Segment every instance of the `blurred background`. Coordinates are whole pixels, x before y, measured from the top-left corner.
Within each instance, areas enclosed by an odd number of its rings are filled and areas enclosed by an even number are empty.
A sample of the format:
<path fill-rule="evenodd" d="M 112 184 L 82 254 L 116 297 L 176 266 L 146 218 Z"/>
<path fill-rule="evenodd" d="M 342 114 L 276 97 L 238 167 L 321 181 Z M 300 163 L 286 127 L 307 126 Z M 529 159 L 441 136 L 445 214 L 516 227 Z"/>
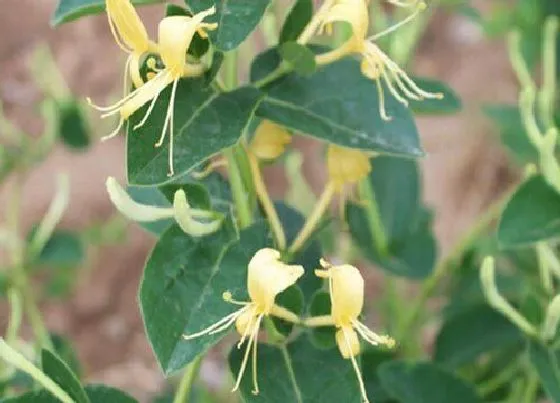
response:
<path fill-rule="evenodd" d="M 22 207 L 25 231 L 32 227 L 44 214 L 53 196 L 56 173 L 68 172 L 71 183 L 71 203 L 62 221 L 62 228 L 78 231 L 95 244 L 84 251 L 87 257 L 72 280 L 73 286 L 55 294 L 41 305 L 49 329 L 70 339 L 83 363 L 86 379 L 93 382 L 99 381 L 124 389 L 142 401 L 147 401 L 164 388 L 165 383 L 145 337 L 136 297 L 143 264 L 155 240 L 134 224 L 127 224 L 117 216 L 106 194 L 104 183 L 109 175 L 124 181 L 124 136 L 102 144 L 98 139 L 109 132 L 113 122 L 100 121 L 96 113 L 83 107 L 91 144 L 72 148 L 59 143 L 54 150 L 25 181 Z M 436 211 L 436 230 L 441 251 L 445 253 L 461 233 L 488 204 L 501 194 L 518 174 L 500 143 L 497 127 L 484 114 L 480 105 L 502 103 L 515 104 L 518 88 L 508 60 L 503 37 L 490 38 L 469 17 L 450 11 L 442 10 L 435 13 L 419 46 L 411 68 L 418 75 L 436 78 L 449 84 L 463 100 L 463 110 L 457 115 L 417 119 L 427 157 L 422 161 L 425 202 Z M 54 29 L 48 24 L 56 5 L 56 0 L 0 0 L 0 97 L 6 117 L 32 137 L 42 132 L 45 123 L 39 113 L 40 102 L 46 96 L 72 96 L 82 102 L 87 96 L 102 104 L 120 94 L 124 56 L 114 42 L 104 15 L 85 18 Z M 323 176 L 321 149 L 311 140 L 299 139 L 297 143 L 306 155 L 304 168 L 308 179 L 316 190 L 320 189 Z M 201 378 L 220 389 L 228 375 L 219 358 L 214 362 L 211 355 L 202 367 Z M 163 13 L 162 6 L 146 6 L 139 11 L 152 36 Z M 494 16 L 497 1 L 473 0 L 470 5 L 485 18 Z M 284 175 L 277 167 L 266 171 L 273 184 L 272 194 L 280 195 L 286 183 Z M 0 189 L 0 210 L 4 210 L 10 190 L 9 181 Z M 252 48 L 263 48 L 264 39 L 255 34 L 250 39 Z M 8 312 L 0 305 L 0 325 L 6 325 Z M 285 12 L 291 2 L 279 2 L 279 13 Z M 96 237 L 102 230 L 111 230 L 112 237 Z M 57 78 L 58 69 L 63 79 Z"/>

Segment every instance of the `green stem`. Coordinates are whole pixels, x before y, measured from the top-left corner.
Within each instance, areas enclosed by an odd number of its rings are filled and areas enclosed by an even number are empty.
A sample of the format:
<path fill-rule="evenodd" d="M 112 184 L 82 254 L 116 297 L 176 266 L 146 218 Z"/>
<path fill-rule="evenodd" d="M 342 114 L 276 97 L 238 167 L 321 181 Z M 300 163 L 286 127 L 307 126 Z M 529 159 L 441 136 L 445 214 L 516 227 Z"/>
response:
<path fill-rule="evenodd" d="M 512 378 L 519 370 L 519 361 L 515 360 L 494 376 L 477 386 L 477 390 L 482 397 L 488 395 L 496 390 L 501 386 Z"/>
<path fill-rule="evenodd" d="M 63 403 L 75 403 L 73 399 L 56 383 L 30 362 L 21 354 L 12 348 L 0 337 L 0 357 L 8 363 L 21 371 L 26 373 L 51 393 Z"/>
<path fill-rule="evenodd" d="M 8 325 L 6 332 L 6 342 L 12 346 L 17 340 L 22 321 L 23 313 L 23 302 L 22 297 L 19 291 L 16 287 L 11 287 L 8 291 L 8 300 L 10 307 L 10 317 Z"/>
<path fill-rule="evenodd" d="M 291 67 L 286 63 L 282 62 L 277 68 L 264 77 L 252 83 L 257 88 L 261 88 L 281 77 L 286 74 L 292 71 L 292 67 Z"/>
<path fill-rule="evenodd" d="M 506 196 L 493 203 L 477 221 L 474 225 L 456 245 L 446 258 L 443 259 L 437 264 L 431 277 L 425 281 L 416 300 L 410 304 L 411 308 L 408 315 L 404 318 L 402 327 L 400 331 L 397 335 L 397 340 L 402 340 L 409 337 L 417 323 L 419 317 L 424 310 L 427 302 L 444 278 L 452 274 L 456 268 L 459 260 L 478 238 L 492 223 L 500 214 L 506 201 L 510 198 L 512 192 L 506 192 Z"/>
<path fill-rule="evenodd" d="M 534 403 L 536 400 L 536 393 L 538 392 L 539 384 L 539 380 L 537 375 L 532 370 L 528 375 L 527 383 L 526 384 L 525 391 L 521 400 L 520 399 L 520 403 Z"/>
<path fill-rule="evenodd" d="M 253 216 L 249 200 L 249 196 L 243 180 L 241 169 L 241 165 L 236 155 L 235 146 L 223 152 L 227 162 L 229 179 L 234 203 L 236 208 L 237 216 L 241 229 L 248 227 L 252 222 Z M 230 91 L 236 88 L 238 80 L 238 73 L 237 69 L 238 55 L 236 51 L 231 51 L 225 55 L 223 71 L 223 82 L 226 90 Z"/>
<path fill-rule="evenodd" d="M 368 177 L 366 177 L 358 184 L 358 190 L 360 198 L 366 205 L 366 209 L 367 222 L 371 233 L 373 237 L 374 247 L 381 258 L 388 255 L 388 242 L 385 230 L 381 218 L 374 190 Z"/>
<path fill-rule="evenodd" d="M 249 198 L 244 185 L 241 174 L 235 155 L 234 149 L 230 148 L 224 152 L 228 165 L 228 170 L 229 178 L 233 199 L 236 209 L 238 219 L 241 229 L 245 228 L 251 225 L 252 221 L 252 212 L 250 207 Z"/>
<path fill-rule="evenodd" d="M 199 356 L 187 367 L 180 382 L 178 387 L 174 398 L 173 403 L 188 403 L 191 392 L 192 387 L 199 371 L 202 360 L 202 356 Z"/>

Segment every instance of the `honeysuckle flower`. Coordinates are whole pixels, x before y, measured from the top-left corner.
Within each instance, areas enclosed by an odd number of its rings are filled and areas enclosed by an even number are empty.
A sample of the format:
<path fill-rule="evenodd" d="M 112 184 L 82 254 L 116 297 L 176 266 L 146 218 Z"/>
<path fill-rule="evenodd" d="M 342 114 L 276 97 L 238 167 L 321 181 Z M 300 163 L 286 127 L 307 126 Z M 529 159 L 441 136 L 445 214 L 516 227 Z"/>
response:
<path fill-rule="evenodd" d="M 258 395 L 259 391 L 257 377 L 257 356 L 258 334 L 261 323 L 264 317 L 271 315 L 276 316 L 295 323 L 299 321 L 297 315 L 282 307 L 275 304 L 276 296 L 294 284 L 304 274 L 304 268 L 299 265 L 289 265 L 280 261 L 280 252 L 269 248 L 265 248 L 256 252 L 248 264 L 247 287 L 250 301 L 246 302 L 235 301 L 230 292 L 224 292 L 223 297 L 226 302 L 241 306 L 238 310 L 224 317 L 200 332 L 183 336 L 185 340 L 189 340 L 206 335 L 216 334 L 225 330 L 234 324 L 241 338 L 238 344 L 238 349 L 247 341 L 245 352 L 233 391 L 238 389 L 248 361 L 249 355 L 252 349 L 253 383 L 253 393 Z"/>
<path fill-rule="evenodd" d="M 415 2 L 417 8 L 412 15 L 382 32 L 368 38 L 369 22 L 368 6 L 366 0 L 337 0 L 328 2 L 329 8 L 321 10 L 310 24 L 316 26 L 318 31 L 330 33 L 332 25 L 337 22 L 346 22 L 352 27 L 352 35 L 347 41 L 337 48 L 329 52 L 316 56 L 317 64 L 328 64 L 352 54 L 360 55 L 362 59 L 361 66 L 362 75 L 376 82 L 379 99 L 379 111 L 382 119 L 387 120 L 391 119 L 386 110 L 384 88 L 381 81 L 385 83 L 390 93 L 403 105 L 408 106 L 408 99 L 419 101 L 425 99 L 440 99 L 444 96 L 440 93 L 431 93 L 423 90 L 386 54 L 379 47 L 374 41 L 395 30 L 412 19 L 427 6 L 422 2 Z M 391 2 L 398 6 L 414 5 L 411 3 L 397 0 Z"/>
<path fill-rule="evenodd" d="M 292 137 L 285 128 L 268 120 L 263 120 L 257 128 L 254 136 L 250 144 L 250 151 L 258 158 L 264 160 L 272 160 L 277 158 L 284 153 L 287 145 L 291 143 Z"/>
<path fill-rule="evenodd" d="M 372 331 L 358 319 L 362 311 L 364 299 L 364 280 L 359 270 L 355 267 L 347 264 L 334 266 L 322 259 L 320 263 L 323 269 L 319 269 L 314 272 L 317 276 L 328 280 L 331 303 L 331 315 L 313 317 L 303 322 L 309 326 L 335 326 L 337 330 L 335 336 L 339 350 L 344 359 L 350 359 L 359 381 L 363 402 L 369 402 L 358 363 L 355 357 L 360 354 L 361 349 L 358 334 L 371 345 L 384 345 L 389 348 L 393 348 L 395 344 L 394 340 L 388 336 L 376 334 Z"/>
<path fill-rule="evenodd" d="M 136 87 L 140 87 L 143 83 L 140 73 L 140 59 L 146 53 L 152 51 L 156 51 L 157 47 L 149 38 L 145 27 L 130 1 L 128 0 L 106 0 L 106 8 L 109 25 L 116 42 L 121 49 L 129 54 L 126 64 L 125 73 L 125 87 L 126 85 L 126 73 L 130 74 L 131 79 Z"/>
<path fill-rule="evenodd" d="M 159 24 L 157 49 L 165 67 L 159 71 L 148 82 L 137 88 L 115 104 L 108 107 L 101 107 L 90 104 L 98 110 L 104 112 L 102 118 L 119 114 L 120 118 L 117 128 L 110 134 L 101 140 L 107 140 L 117 135 L 123 126 L 125 121 L 134 113 L 150 101 L 151 102 L 143 118 L 133 129 L 137 129 L 145 124 L 152 112 L 160 93 L 172 83 L 171 96 L 165 116 L 165 120 L 159 140 L 155 143 L 155 147 L 160 147 L 165 139 L 168 129 L 170 133 L 169 152 L 169 169 L 168 176 L 174 175 L 173 153 L 174 117 L 174 107 L 177 85 L 181 78 L 197 76 L 204 72 L 204 66 L 200 64 L 193 64 L 187 63 L 187 51 L 196 32 L 207 37 L 206 30 L 212 30 L 217 28 L 217 24 L 204 22 L 205 18 L 215 13 L 215 6 L 192 16 L 175 16 L 165 17 Z"/>
<path fill-rule="evenodd" d="M 221 226 L 224 218 L 223 214 L 217 212 L 191 208 L 187 200 L 185 191 L 181 189 L 177 190 L 174 195 L 173 207 L 161 207 L 142 204 L 135 201 L 128 194 L 113 177 L 109 177 L 106 182 L 106 186 L 110 199 L 118 211 L 133 221 L 142 222 L 153 222 L 166 219 L 174 219 L 183 231 L 188 234 L 195 237 L 208 235 L 217 231 Z"/>

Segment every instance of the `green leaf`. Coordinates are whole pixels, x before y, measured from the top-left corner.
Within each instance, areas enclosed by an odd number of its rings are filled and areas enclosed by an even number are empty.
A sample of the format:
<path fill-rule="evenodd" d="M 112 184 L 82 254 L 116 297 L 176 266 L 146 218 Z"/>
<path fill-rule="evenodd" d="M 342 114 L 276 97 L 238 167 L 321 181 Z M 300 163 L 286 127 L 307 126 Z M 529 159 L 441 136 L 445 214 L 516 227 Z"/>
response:
<path fill-rule="evenodd" d="M 446 84 L 437 80 L 428 78 L 412 77 L 415 82 L 422 90 L 433 93 L 439 93 L 443 94 L 443 99 L 426 99 L 419 101 L 411 100 L 409 106 L 416 114 L 451 114 L 459 112 L 462 108 L 462 103 L 457 93 Z"/>
<path fill-rule="evenodd" d="M 304 297 L 302 291 L 297 285 L 293 285 L 279 294 L 276 298 L 276 304 L 285 308 L 299 316 L 302 314 L 304 305 Z M 284 320 L 276 317 L 272 317 L 272 321 L 276 330 L 281 334 L 287 337 L 292 331 L 293 327 L 293 323 Z"/>
<path fill-rule="evenodd" d="M 47 266 L 61 268 L 69 268 L 78 266 L 85 260 L 85 248 L 78 234 L 67 230 L 56 230 L 52 235 L 41 252 L 38 258 L 37 264 Z"/>
<path fill-rule="evenodd" d="M 137 401 L 124 392 L 104 385 L 89 385 L 85 387 L 85 391 L 91 403 L 137 403 Z M 40 390 L 27 393 L 21 396 L 0 400 L 0 403 L 59 403 L 61 402 L 46 390 Z"/>
<path fill-rule="evenodd" d="M 297 0 L 287 16 L 282 28 L 279 39 L 280 43 L 284 43 L 297 40 L 297 39 L 303 31 L 313 16 L 313 0 Z"/>
<path fill-rule="evenodd" d="M 263 89 L 268 93 L 257 110 L 258 116 L 271 120 L 292 130 L 343 146 L 403 156 L 416 157 L 423 155 L 416 127 L 410 111 L 391 96 L 386 95 L 386 109 L 392 120 L 384 122 L 378 111 L 379 98 L 375 83 L 361 75 L 359 61 L 348 58 L 323 67 L 310 77 L 304 77 L 295 73 L 289 74 L 271 83 Z M 281 60 L 276 49 L 271 49 L 258 56 L 251 68 L 251 80 L 255 81 L 261 79 L 280 64 Z"/>
<path fill-rule="evenodd" d="M 200 354 L 206 351 L 224 337 L 226 332 L 214 335 L 210 335 L 187 341 L 181 335 L 199 332 L 239 308 L 224 301 L 222 297 L 224 291 L 230 291 L 237 300 L 247 300 L 246 291 L 247 264 L 256 251 L 270 244 L 267 228 L 262 225 L 255 225 L 241 232 L 240 239 L 229 247 L 235 235 L 231 221 L 228 221 L 219 232 L 207 237 L 194 239 L 187 236 L 175 225 L 163 234 L 148 260 L 140 288 L 140 305 L 149 341 L 164 372 L 168 375 L 182 368 Z"/>
<path fill-rule="evenodd" d="M 133 130 L 134 126 L 140 122 L 146 112 L 148 105 L 144 106 L 129 119 L 127 141 L 127 166 L 129 183 L 136 185 L 151 185 L 165 183 L 185 174 L 210 157 L 237 143 L 253 115 L 261 97 L 259 91 L 250 87 L 241 88 L 227 93 L 217 93 L 206 85 L 205 80 L 184 79 L 178 82 L 175 105 L 174 138 L 174 166 L 176 174 L 174 178 L 168 177 L 169 145 L 169 134 L 163 145 L 158 148 L 154 147 L 161 134 L 170 97 L 171 87 L 164 90 L 158 99 L 148 121 L 143 127 Z"/>
<path fill-rule="evenodd" d="M 390 396 L 402 403 L 449 403 L 451 396 L 453 403 L 481 403 L 473 387 L 465 383 L 454 375 L 445 371 L 437 366 L 427 362 L 409 362 L 397 360 L 381 364 L 378 373 L 383 387 Z"/>
<path fill-rule="evenodd" d="M 279 52 L 285 62 L 298 74 L 305 76 L 311 76 L 317 69 L 317 65 L 315 59 L 315 53 L 306 46 L 295 42 L 285 42 L 280 48 Z"/>
<path fill-rule="evenodd" d="M 384 363 L 389 361 L 395 359 L 395 351 L 382 350 L 377 348 L 367 347 L 360 355 L 362 375 L 366 390 L 371 402 L 380 403 L 394 403 L 387 392 L 381 384 L 378 372 L 379 367 Z"/>
<path fill-rule="evenodd" d="M 58 111 L 59 126 L 58 129 L 60 138 L 65 146 L 73 150 L 85 150 L 90 146 L 91 142 L 87 122 L 79 103 L 72 100 L 61 102 L 57 103 Z"/>
<path fill-rule="evenodd" d="M 347 204 L 346 215 L 352 237 L 360 248 L 365 257 L 393 274 L 418 279 L 424 278 L 430 274 L 434 267 L 436 256 L 436 245 L 431 226 L 431 213 L 420 205 L 420 182 L 417 164 L 412 160 L 384 156 L 372 159 L 372 171 L 369 178 L 373 190 L 378 212 L 385 232 L 388 244 L 388 256 L 381 256 L 377 250 L 374 234 L 369 229 L 366 207 L 351 203 Z"/>
<path fill-rule="evenodd" d="M 76 352 L 72 344 L 69 340 L 64 337 L 60 335 L 51 333 L 50 335 L 53 343 L 55 352 L 69 367 L 79 380 L 82 374 L 82 369 Z"/>
<path fill-rule="evenodd" d="M 53 353 L 47 350 L 42 350 L 41 355 L 41 361 L 43 372 L 64 390 L 77 403 L 91 403 L 79 380 L 66 363 Z"/>
<path fill-rule="evenodd" d="M 544 240 L 560 237 L 560 194 L 546 182 L 545 178 L 539 175 L 530 178 L 519 187 L 507 204 L 499 223 L 498 230 L 498 240 L 503 247 L 516 247 L 528 245 Z"/>
<path fill-rule="evenodd" d="M 309 337 L 314 346 L 320 349 L 331 349 L 337 346 L 335 337 L 336 329 L 334 326 L 325 326 L 323 327 L 311 328 L 309 331 Z M 314 316 L 331 315 L 331 302 L 330 295 L 327 291 L 319 290 L 314 295 L 309 306 L 309 316 L 312 317 Z"/>
<path fill-rule="evenodd" d="M 271 0 L 189 0 L 188 4 L 193 12 L 197 13 L 206 10 L 215 5 L 217 9 L 216 14 L 205 19 L 205 22 L 218 22 L 218 28 L 213 31 L 209 31 L 209 37 L 218 50 L 225 52 L 232 50 L 238 47 L 256 27 L 262 18 Z"/>
<path fill-rule="evenodd" d="M 560 356 L 559 352 L 547 347 L 536 341 L 530 341 L 528 346 L 529 358 L 532 365 L 536 370 L 543 386 L 547 394 L 553 402 L 560 403 Z"/>
<path fill-rule="evenodd" d="M 451 318 L 444 323 L 436 339 L 434 360 L 451 369 L 457 368 L 474 361 L 481 355 L 496 349 L 501 349 L 522 343 L 523 337 L 519 329 L 500 314 L 487 305 L 479 305 Z"/>
<path fill-rule="evenodd" d="M 51 25 L 55 26 L 58 25 L 75 20 L 83 16 L 87 15 L 100 13 L 104 11 L 105 0 L 59 0 L 57 7 L 51 19 Z M 132 0 L 132 3 L 136 5 L 141 5 L 159 2 L 162 0 Z"/>
<path fill-rule="evenodd" d="M 500 138 L 502 143 L 506 148 L 514 161 L 521 165 L 538 161 L 538 152 L 529 140 L 525 131 L 519 110 L 517 106 L 503 105 L 486 105 L 483 109 L 486 115 L 496 122 L 500 130 Z"/>
<path fill-rule="evenodd" d="M 305 337 L 301 337 L 286 346 L 275 346 L 259 343 L 257 360 L 258 366 L 258 380 L 260 392 L 257 396 L 252 393 L 252 364 L 248 364 L 240 387 L 241 393 L 246 403 L 266 403 L 279 402 L 317 403 L 330 402 L 361 403 L 361 396 L 355 374 L 349 360 L 344 360 L 336 348 L 328 351 L 317 350 Z M 233 376 L 237 376 L 243 356 L 244 348 L 238 350 L 235 345 L 231 351 L 229 357 L 230 368 Z"/>

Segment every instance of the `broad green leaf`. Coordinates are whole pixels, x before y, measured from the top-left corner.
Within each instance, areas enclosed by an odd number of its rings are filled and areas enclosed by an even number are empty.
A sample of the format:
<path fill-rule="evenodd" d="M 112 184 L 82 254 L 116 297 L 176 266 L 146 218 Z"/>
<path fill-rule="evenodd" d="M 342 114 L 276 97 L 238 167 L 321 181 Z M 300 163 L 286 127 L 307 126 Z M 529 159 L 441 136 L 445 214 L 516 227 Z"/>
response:
<path fill-rule="evenodd" d="M 58 129 L 60 138 L 67 147 L 74 150 L 85 150 L 90 146 L 91 142 L 86 118 L 78 102 L 70 100 L 70 101 L 59 102 L 57 105 L 58 109 Z"/>
<path fill-rule="evenodd" d="M 546 182 L 545 178 L 539 175 L 531 177 L 519 187 L 507 204 L 499 223 L 498 230 L 498 240 L 503 247 L 517 247 L 532 244 L 544 240 L 560 237 L 560 194 Z"/>
<path fill-rule="evenodd" d="M 362 376 L 370 402 L 379 403 L 394 403 L 387 392 L 383 387 L 379 378 L 378 369 L 382 364 L 391 360 L 395 359 L 395 351 L 384 350 L 373 347 L 365 347 L 360 356 Z"/>
<path fill-rule="evenodd" d="M 422 90 L 434 93 L 443 93 L 443 99 L 426 99 L 419 101 L 411 100 L 409 106 L 415 113 L 424 115 L 429 114 L 450 114 L 459 112 L 462 108 L 462 103 L 457 93 L 446 84 L 437 80 L 428 78 L 412 77 L 415 82 Z"/>
<path fill-rule="evenodd" d="M 355 374 L 349 360 L 344 360 L 336 348 L 326 351 L 316 349 L 304 336 L 285 346 L 275 346 L 259 343 L 257 361 L 258 365 L 257 376 L 260 392 L 257 396 L 252 393 L 252 364 L 248 364 L 241 383 L 240 389 L 245 402 L 250 403 L 319 403 L 330 402 L 361 403 L 361 396 Z M 230 368 L 233 376 L 237 376 L 245 348 L 238 349 L 235 345 L 231 351 L 229 357 Z"/>
<path fill-rule="evenodd" d="M 123 391 L 108 386 L 102 385 L 89 385 L 84 388 L 91 402 L 92 403 L 137 403 L 136 399 L 133 398 Z"/>
<path fill-rule="evenodd" d="M 218 232 L 207 237 L 194 239 L 187 236 L 175 225 L 163 234 L 148 260 L 140 288 L 140 305 L 149 341 L 164 372 L 168 375 L 182 368 L 200 354 L 206 351 L 224 337 L 226 332 L 214 335 L 210 335 L 187 341 L 183 339 L 182 335 L 199 332 L 240 307 L 224 302 L 222 296 L 225 291 L 230 291 L 237 300 L 247 300 L 246 291 L 247 264 L 256 251 L 269 245 L 268 230 L 262 225 L 256 225 L 241 232 L 240 239 L 228 247 L 236 237 L 230 220 Z"/>
<path fill-rule="evenodd" d="M 313 16 L 313 0 L 297 0 L 287 16 L 282 28 L 279 41 L 282 43 L 298 40 L 297 39 Z"/>
<path fill-rule="evenodd" d="M 104 385 L 89 385 L 85 387 L 85 391 L 91 403 L 137 403 L 137 401 L 124 392 Z M 2 399 L 0 403 L 59 403 L 61 402 L 46 390 L 40 390 L 27 393 L 17 397 Z"/>
<path fill-rule="evenodd" d="M 280 48 L 279 52 L 285 62 L 298 74 L 305 76 L 311 76 L 317 69 L 317 65 L 315 59 L 315 53 L 307 47 L 296 42 L 285 42 Z"/>
<path fill-rule="evenodd" d="M 129 182 L 134 185 L 152 185 L 168 182 L 187 173 L 210 157 L 235 144 L 242 135 L 256 108 L 261 97 L 260 92 L 250 86 L 226 93 L 217 93 L 206 85 L 205 80 L 186 79 L 180 81 L 177 87 L 175 104 L 174 141 L 174 167 L 176 175 L 172 178 L 168 177 L 169 145 L 169 134 L 163 145 L 158 148 L 154 147 L 161 134 L 170 97 L 171 87 L 164 90 L 158 99 L 148 121 L 143 127 L 133 130 L 134 126 L 140 122 L 146 112 L 148 105 L 144 106 L 129 119 L 127 141 L 127 166 Z"/>
<path fill-rule="evenodd" d="M 58 334 L 52 334 L 51 332 L 50 336 L 56 353 L 69 367 L 79 380 L 82 375 L 82 369 L 76 352 L 72 344 L 69 340 L 62 336 Z"/>
<path fill-rule="evenodd" d="M 483 108 L 486 115 L 496 122 L 500 130 L 500 138 L 502 143 L 506 148 L 514 161 L 521 165 L 538 161 L 538 152 L 529 140 L 525 131 L 518 107 L 506 105 L 488 105 Z"/>
<path fill-rule="evenodd" d="M 219 51 L 226 52 L 237 48 L 258 25 L 271 1 L 272 0 L 189 0 L 187 3 L 193 12 L 197 13 L 205 10 L 215 5 L 217 9 L 216 14 L 205 19 L 206 22 L 217 22 L 218 26 L 216 30 L 208 32 L 210 39 Z"/>
<path fill-rule="evenodd" d="M 42 350 L 41 355 L 41 361 L 43 372 L 57 384 L 77 403 L 91 403 L 79 380 L 66 363 L 53 353 L 47 350 Z"/>
<path fill-rule="evenodd" d="M 487 305 L 480 305 L 472 308 L 447 320 L 441 328 L 436 340 L 435 347 L 434 360 L 447 367 L 453 369 L 475 361 L 480 355 L 496 349 L 501 349 L 522 343 L 523 337 L 519 329 L 500 314 Z"/>
<path fill-rule="evenodd" d="M 420 145 L 417 131 L 411 112 L 386 92 L 386 108 L 392 119 L 384 122 L 378 111 L 379 98 L 375 83 L 361 75 L 359 61 L 348 58 L 318 69 L 311 77 L 304 77 L 295 73 L 289 74 L 271 83 L 264 88 L 267 94 L 257 110 L 257 116 L 271 120 L 292 130 L 343 146 L 390 154 L 412 157 L 422 156 L 423 152 Z M 271 49 L 258 56 L 251 68 L 251 80 L 255 81 L 261 79 L 280 64 L 281 59 L 276 49 Z"/>
<path fill-rule="evenodd" d="M 37 264 L 47 266 L 58 268 L 69 268 L 77 266 L 81 264 L 85 258 L 85 248 L 78 234 L 67 230 L 56 230 L 52 235 L 38 257 Z"/>
<path fill-rule="evenodd" d="M 59 0 L 57 7 L 51 19 L 51 25 L 58 25 L 75 20 L 86 15 L 100 13 L 104 11 L 105 0 Z M 162 0 L 132 0 L 132 3 L 136 5 L 150 4 L 151 3 L 162 2 Z"/>
<path fill-rule="evenodd" d="M 543 386 L 547 394 L 553 402 L 560 403 L 560 353 L 549 348 L 536 341 L 530 341 L 528 348 L 530 361 L 532 365 L 536 370 Z"/>
<path fill-rule="evenodd" d="M 397 360 L 381 364 L 378 371 L 382 386 L 390 396 L 402 403 L 450 403 L 450 399 L 455 403 L 481 403 L 473 387 L 465 383 L 454 375 L 428 362 L 409 362 Z"/>
<path fill-rule="evenodd" d="M 393 274 L 418 279 L 428 276 L 433 268 L 436 256 L 436 244 L 431 227 L 431 214 L 420 205 L 420 190 L 418 168 L 416 163 L 412 160 L 384 156 L 372 159 L 372 171 L 369 177 L 375 199 L 372 208 L 376 205 L 386 237 L 388 245 L 388 255 L 382 256 L 378 251 L 373 231 L 369 227 L 369 222 L 366 207 L 352 203 L 347 203 L 346 216 L 352 236 L 363 253 L 367 258 Z"/>

